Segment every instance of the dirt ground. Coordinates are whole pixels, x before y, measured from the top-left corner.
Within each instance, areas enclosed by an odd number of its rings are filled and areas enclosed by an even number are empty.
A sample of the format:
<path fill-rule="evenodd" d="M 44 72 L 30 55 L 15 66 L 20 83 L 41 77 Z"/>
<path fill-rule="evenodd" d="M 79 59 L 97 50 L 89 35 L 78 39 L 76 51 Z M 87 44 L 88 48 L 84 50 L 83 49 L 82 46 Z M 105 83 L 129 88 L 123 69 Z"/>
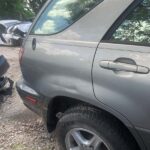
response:
<path fill-rule="evenodd" d="M 14 87 L 12 94 L 3 96 L 4 95 L 0 94 L 0 150 L 55 150 L 55 142 L 54 133 L 50 135 L 47 131 L 41 118 L 39 117 L 24 106 Z M 4 47 L 0 46 L 0 55 L 4 55 L 8 60 L 10 64 L 10 68 L 8 71 L 7 76 L 13 80 L 15 82 L 18 80 L 21 75 L 18 60 L 18 56 L 19 50 L 18 48 Z"/>

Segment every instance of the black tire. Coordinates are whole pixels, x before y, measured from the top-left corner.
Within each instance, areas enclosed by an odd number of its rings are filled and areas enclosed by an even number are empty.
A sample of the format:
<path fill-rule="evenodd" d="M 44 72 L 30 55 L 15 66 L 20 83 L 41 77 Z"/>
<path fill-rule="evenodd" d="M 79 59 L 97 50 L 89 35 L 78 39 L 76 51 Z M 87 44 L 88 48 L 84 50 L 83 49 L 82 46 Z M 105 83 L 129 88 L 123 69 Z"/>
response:
<path fill-rule="evenodd" d="M 75 128 L 83 128 L 89 130 L 93 132 L 104 140 L 107 144 L 110 150 L 138 150 L 136 143 L 133 138 L 128 136 L 124 130 L 124 128 L 122 128 L 116 119 L 110 119 L 110 117 L 106 114 L 102 112 L 100 112 L 93 108 L 86 106 L 77 106 L 79 107 L 72 108 L 65 112 L 63 116 L 59 121 L 57 125 L 56 134 L 57 145 L 58 145 L 57 149 L 60 150 L 67 150 L 66 146 L 65 141 L 66 136 L 69 131 Z"/>

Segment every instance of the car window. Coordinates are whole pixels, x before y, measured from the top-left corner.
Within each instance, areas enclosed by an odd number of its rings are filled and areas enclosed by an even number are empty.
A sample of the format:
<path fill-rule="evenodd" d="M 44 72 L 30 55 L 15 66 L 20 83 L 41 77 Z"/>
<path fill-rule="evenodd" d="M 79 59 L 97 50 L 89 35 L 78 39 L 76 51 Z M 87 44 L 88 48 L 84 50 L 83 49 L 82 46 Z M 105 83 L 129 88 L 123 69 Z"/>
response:
<path fill-rule="evenodd" d="M 40 17 L 36 24 L 31 32 L 31 34 L 54 34 L 59 32 L 63 30 L 69 26 L 85 14 L 98 4 L 104 0 L 52 0 L 48 6 Z"/>
<path fill-rule="evenodd" d="M 132 12 L 124 21 L 115 32 L 110 39 L 117 42 L 132 42 L 146 44 L 150 44 L 150 0 L 145 0 L 139 4 Z"/>

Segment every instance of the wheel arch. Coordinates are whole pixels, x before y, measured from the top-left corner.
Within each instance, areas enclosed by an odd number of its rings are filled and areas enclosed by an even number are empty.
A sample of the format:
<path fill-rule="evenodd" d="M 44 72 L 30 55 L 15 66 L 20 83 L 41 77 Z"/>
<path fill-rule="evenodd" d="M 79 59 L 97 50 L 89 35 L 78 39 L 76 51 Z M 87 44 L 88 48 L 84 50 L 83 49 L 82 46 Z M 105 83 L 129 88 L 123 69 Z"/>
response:
<path fill-rule="evenodd" d="M 122 116 L 121 118 L 120 115 L 117 115 L 119 112 L 114 113 L 114 111 L 110 111 L 112 110 L 107 108 L 99 104 L 99 105 L 91 103 L 88 103 L 83 100 L 78 99 L 64 96 L 56 96 L 49 102 L 47 114 L 47 127 L 49 132 L 51 132 L 54 130 L 55 130 L 57 123 L 59 119 L 63 113 L 64 112 L 68 109 L 72 107 L 80 105 L 94 107 L 96 110 L 105 112 L 106 114 L 110 116 L 110 118 L 117 120 L 119 124 L 123 127 L 124 130 L 126 130 L 127 134 L 132 137 L 139 148 L 139 149 L 136 150 L 147 150 L 147 149 L 142 138 L 128 119 Z M 60 112 L 62 113 L 59 113 Z"/>

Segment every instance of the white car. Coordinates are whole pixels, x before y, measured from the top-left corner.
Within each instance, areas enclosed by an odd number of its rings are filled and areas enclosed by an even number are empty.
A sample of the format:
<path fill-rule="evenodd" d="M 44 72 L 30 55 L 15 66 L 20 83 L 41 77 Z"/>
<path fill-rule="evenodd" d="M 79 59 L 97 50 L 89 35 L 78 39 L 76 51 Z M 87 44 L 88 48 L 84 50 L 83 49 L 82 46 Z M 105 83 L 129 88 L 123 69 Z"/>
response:
<path fill-rule="evenodd" d="M 8 29 L 13 26 L 21 22 L 18 20 L 0 20 L 0 36 L 1 42 L 0 43 L 6 43 L 5 37 L 4 39 L 2 35 L 2 34 L 6 34 Z"/>
<path fill-rule="evenodd" d="M 32 23 L 33 22 L 21 22 L 17 24 L 9 27 L 7 30 L 7 32 L 2 34 L 2 38 L 4 38 L 5 42 L 10 45 L 16 46 L 20 46 L 21 45 L 24 38 L 25 38 L 26 34 L 28 31 Z"/>
<path fill-rule="evenodd" d="M 18 20 L 0 20 L 0 33 L 2 33 L 6 32 L 8 28 L 21 22 Z"/>

